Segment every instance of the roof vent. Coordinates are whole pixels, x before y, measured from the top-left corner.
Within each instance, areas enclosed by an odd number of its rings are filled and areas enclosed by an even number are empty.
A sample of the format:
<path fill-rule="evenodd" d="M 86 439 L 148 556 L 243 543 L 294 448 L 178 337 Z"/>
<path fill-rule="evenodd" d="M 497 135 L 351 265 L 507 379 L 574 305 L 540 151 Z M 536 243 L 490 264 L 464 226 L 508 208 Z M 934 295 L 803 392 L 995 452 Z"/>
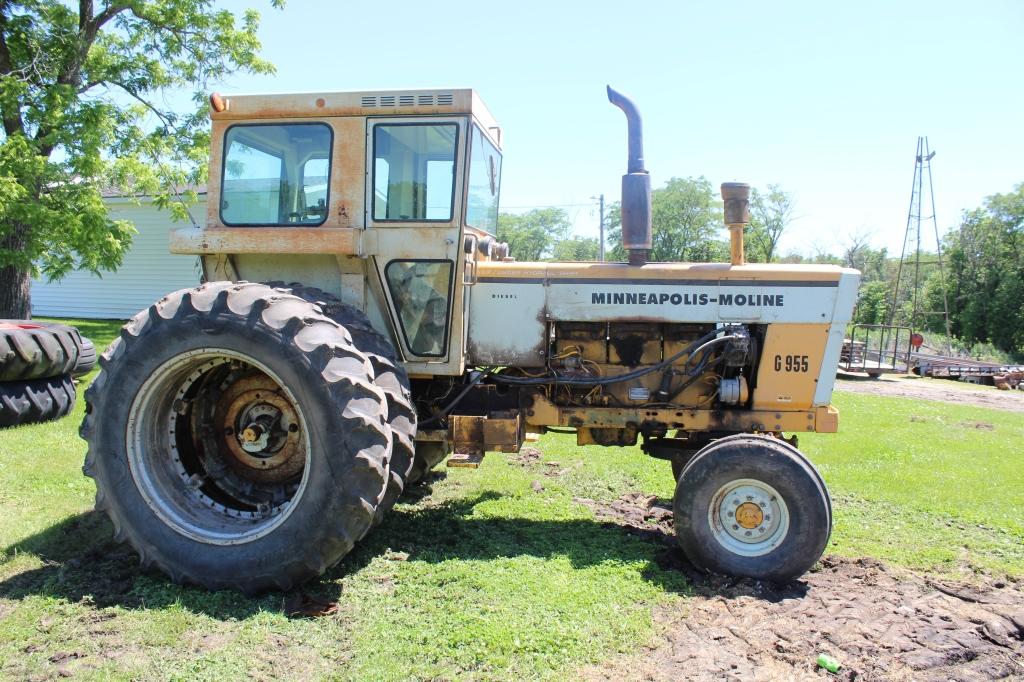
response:
<path fill-rule="evenodd" d="M 434 105 L 434 99 L 433 95 L 418 95 L 418 105 Z"/>
<path fill-rule="evenodd" d="M 370 96 L 365 96 L 361 98 L 361 106 L 367 108 L 377 107 L 376 97 Z"/>
<path fill-rule="evenodd" d="M 400 95 L 399 98 L 399 106 L 414 106 L 415 102 L 415 97 L 412 95 Z"/>
<path fill-rule="evenodd" d="M 452 93 L 446 93 L 437 95 L 437 104 L 441 106 L 449 106 L 453 105 L 453 101 L 454 99 Z"/>
<path fill-rule="evenodd" d="M 385 106 L 390 107 L 395 106 L 395 96 L 381 96 L 379 99 L 379 105 L 383 107 Z"/>

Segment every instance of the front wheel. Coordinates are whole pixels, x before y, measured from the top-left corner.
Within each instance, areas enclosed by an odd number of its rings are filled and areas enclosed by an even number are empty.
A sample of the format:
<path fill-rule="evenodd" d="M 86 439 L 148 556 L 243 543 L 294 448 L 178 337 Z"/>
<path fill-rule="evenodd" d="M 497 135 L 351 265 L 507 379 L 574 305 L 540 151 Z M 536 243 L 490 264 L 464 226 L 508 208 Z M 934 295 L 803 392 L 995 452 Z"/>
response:
<path fill-rule="evenodd" d="M 677 484 L 674 505 L 676 533 L 679 544 L 688 557 L 698 568 L 710 572 L 782 583 L 801 576 L 819 559 L 827 544 L 831 533 L 830 503 L 826 489 L 810 463 L 794 448 L 756 437 L 736 437 L 714 443 L 697 454 L 682 471 Z"/>

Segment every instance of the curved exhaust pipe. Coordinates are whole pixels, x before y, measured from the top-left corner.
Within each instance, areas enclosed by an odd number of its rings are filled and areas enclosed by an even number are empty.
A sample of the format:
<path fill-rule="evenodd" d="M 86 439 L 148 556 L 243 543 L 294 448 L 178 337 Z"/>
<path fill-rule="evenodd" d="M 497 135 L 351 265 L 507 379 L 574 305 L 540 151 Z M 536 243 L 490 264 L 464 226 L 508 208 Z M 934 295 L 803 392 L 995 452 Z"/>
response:
<path fill-rule="evenodd" d="M 628 251 L 630 265 L 639 266 L 646 263 L 652 246 L 651 203 L 650 177 L 644 166 L 641 116 L 634 103 L 624 95 L 607 86 L 608 100 L 623 111 L 627 118 L 628 130 L 628 153 L 627 174 L 622 177 L 621 222 L 623 247 Z"/>

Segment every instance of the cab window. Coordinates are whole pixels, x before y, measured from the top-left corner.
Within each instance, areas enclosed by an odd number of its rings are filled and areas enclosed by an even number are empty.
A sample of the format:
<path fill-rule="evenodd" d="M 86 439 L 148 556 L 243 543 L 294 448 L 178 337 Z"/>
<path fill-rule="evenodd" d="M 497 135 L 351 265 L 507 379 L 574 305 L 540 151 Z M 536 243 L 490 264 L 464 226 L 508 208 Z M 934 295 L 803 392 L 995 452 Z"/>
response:
<path fill-rule="evenodd" d="M 227 225 L 288 225 L 295 224 L 320 225 L 326 220 L 327 214 L 332 134 L 330 127 L 324 124 L 304 123 L 280 125 L 236 125 L 229 128 L 225 138 L 220 210 L 222 222 Z"/>
<path fill-rule="evenodd" d="M 474 125 L 471 134 L 471 154 L 469 170 L 466 224 L 484 230 L 492 234 L 497 233 L 498 204 L 501 168 L 501 155 L 479 127 Z"/>
<path fill-rule="evenodd" d="M 406 344 L 412 353 L 421 356 L 441 356 L 445 355 L 449 301 L 452 278 L 453 262 L 446 260 L 439 261 L 421 260 L 398 260 L 389 262 L 384 272 Z"/>
<path fill-rule="evenodd" d="M 380 124 L 374 127 L 373 146 L 374 150 L 372 216 L 375 221 L 432 222 L 450 222 L 453 217 L 456 148 L 458 139 L 458 126 L 453 123 Z"/>

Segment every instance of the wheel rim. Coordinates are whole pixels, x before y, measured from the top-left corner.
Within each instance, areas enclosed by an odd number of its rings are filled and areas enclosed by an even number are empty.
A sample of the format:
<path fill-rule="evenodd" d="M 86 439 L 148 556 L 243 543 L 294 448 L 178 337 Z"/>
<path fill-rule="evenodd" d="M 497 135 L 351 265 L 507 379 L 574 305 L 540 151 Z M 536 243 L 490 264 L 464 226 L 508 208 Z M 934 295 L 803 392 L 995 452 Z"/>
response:
<path fill-rule="evenodd" d="M 226 349 L 208 348 L 180 354 L 157 368 L 140 388 L 130 408 L 126 441 L 130 474 L 148 506 L 169 526 L 182 535 L 210 544 L 230 545 L 253 541 L 272 531 L 287 519 L 305 490 L 309 471 L 310 442 L 306 421 L 296 398 L 275 373 L 251 357 Z"/>
<path fill-rule="evenodd" d="M 775 488 L 768 484 L 754 479 L 738 479 L 729 482 L 719 488 L 711 500 L 708 512 L 708 521 L 713 535 L 718 543 L 731 552 L 743 556 L 761 556 L 774 550 L 783 542 L 788 533 L 790 522 L 790 515 L 784 499 Z"/>

